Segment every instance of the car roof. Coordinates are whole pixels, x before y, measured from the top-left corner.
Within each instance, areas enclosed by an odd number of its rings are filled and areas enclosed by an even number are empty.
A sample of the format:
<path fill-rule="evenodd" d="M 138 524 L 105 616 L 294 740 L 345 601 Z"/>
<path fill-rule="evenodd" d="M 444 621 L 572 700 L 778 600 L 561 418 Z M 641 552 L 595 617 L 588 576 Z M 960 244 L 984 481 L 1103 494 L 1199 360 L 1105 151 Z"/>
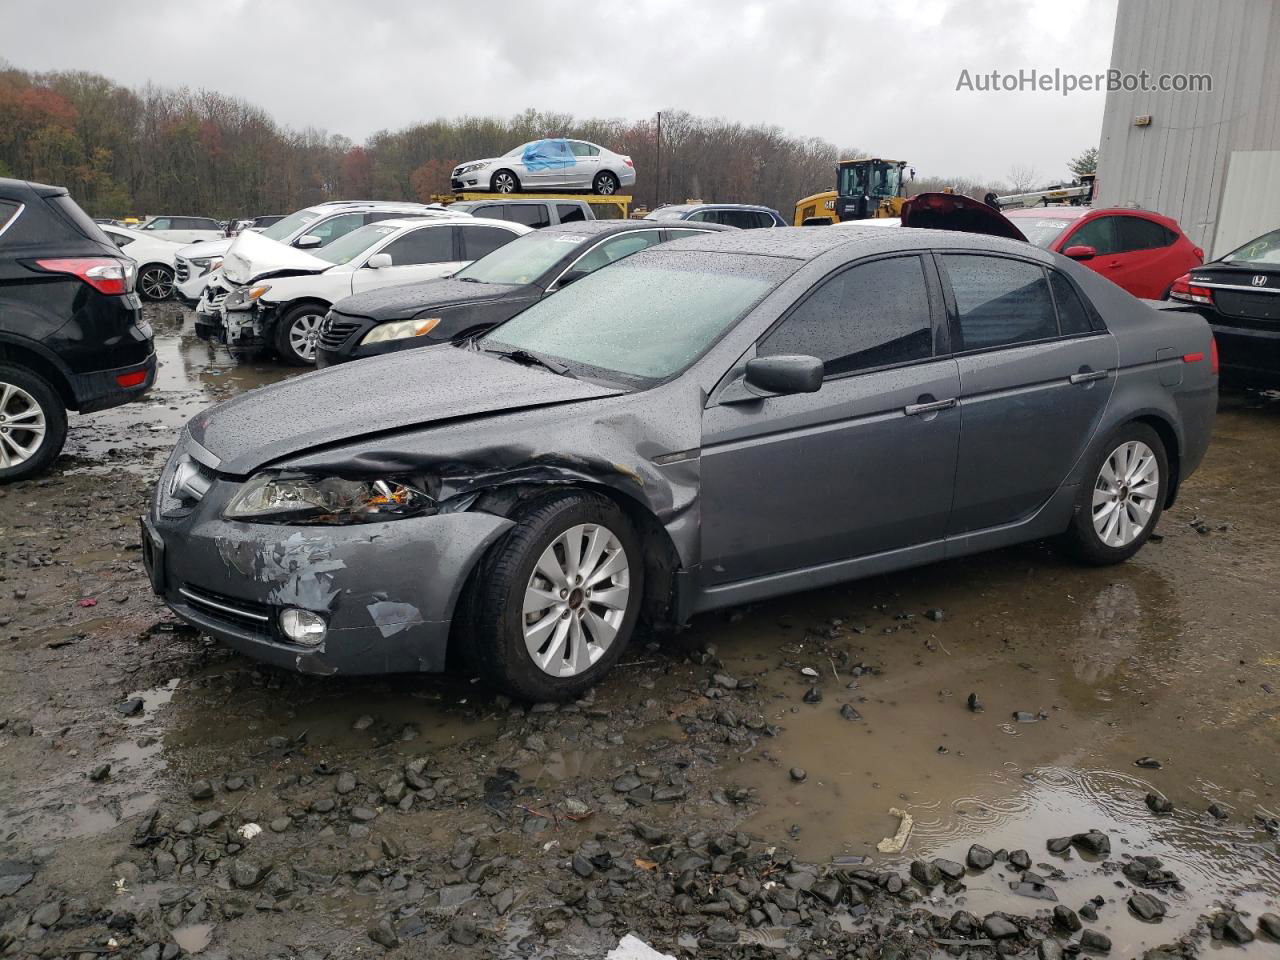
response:
<path fill-rule="evenodd" d="M 774 213 L 778 212 L 764 205 L 739 203 L 719 203 L 709 202 L 703 203 L 669 204 L 657 208 L 654 213 L 673 210 L 688 211 L 707 209 L 738 209 Z"/>
<path fill-rule="evenodd" d="M 554 225 L 542 228 L 536 232 L 543 234 L 568 234 L 593 236 L 642 230 L 665 229 L 686 229 L 706 230 L 710 232 L 737 232 L 737 228 L 716 224 L 696 224 L 684 225 L 664 224 L 660 221 L 637 219 L 581 221 Z"/>
<path fill-rule="evenodd" d="M 475 224 L 496 226 L 506 228 L 513 226 L 524 226 L 510 221 L 493 218 L 465 217 L 458 216 L 450 217 L 428 215 L 393 218 L 374 222 L 365 226 L 389 226 L 400 228 L 410 226 L 427 224 L 432 226 L 457 225 L 461 223 L 471 225 Z"/>
<path fill-rule="evenodd" d="M 1052 262 L 1052 255 L 1026 242 L 979 234 L 921 228 L 893 230 L 871 227 L 850 226 L 839 230 L 817 227 L 782 227 L 769 230 L 735 230 L 711 236 L 683 238 L 654 249 L 659 251 L 671 247 L 709 252 L 780 257 L 809 261 L 838 248 L 848 247 L 848 253 L 855 254 L 860 246 L 868 253 L 938 249 L 977 249 L 1000 253 L 1011 253 L 1024 258 Z"/>
<path fill-rule="evenodd" d="M 1079 206 L 1041 207 L 1006 209 L 999 212 L 1009 218 L 1043 218 L 1073 220 L 1094 212 L 1102 212 L 1089 207 Z"/>

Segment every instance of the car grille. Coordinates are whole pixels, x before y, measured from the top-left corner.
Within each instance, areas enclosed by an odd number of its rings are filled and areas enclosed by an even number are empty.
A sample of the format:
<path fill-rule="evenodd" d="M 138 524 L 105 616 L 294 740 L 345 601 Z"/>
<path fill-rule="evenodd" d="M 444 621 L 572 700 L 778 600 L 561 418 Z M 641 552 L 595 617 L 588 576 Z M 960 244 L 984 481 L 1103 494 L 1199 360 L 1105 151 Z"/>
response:
<path fill-rule="evenodd" d="M 191 268 L 190 262 L 182 257 L 177 257 L 175 267 L 175 278 L 178 283 L 186 282 L 190 278 Z"/>
<path fill-rule="evenodd" d="M 455 191 L 463 189 L 464 185 L 462 180 L 456 176 L 451 179 L 451 186 Z"/>
<path fill-rule="evenodd" d="M 1222 314 L 1232 317 L 1266 320 L 1280 320 L 1280 293 L 1259 293 L 1241 292 L 1219 289 L 1214 291 L 1214 304 Z"/>
<path fill-rule="evenodd" d="M 240 625 L 249 627 L 260 633 L 267 634 L 272 633 L 272 609 L 266 605 L 231 597 L 188 584 L 178 588 L 178 593 L 190 604 L 204 614 Z"/>
<path fill-rule="evenodd" d="M 326 318 L 321 327 L 319 339 L 320 345 L 326 349 L 335 350 L 341 347 L 354 333 L 365 325 L 362 321 L 349 319 L 340 315 L 336 316 L 331 313 Z"/>

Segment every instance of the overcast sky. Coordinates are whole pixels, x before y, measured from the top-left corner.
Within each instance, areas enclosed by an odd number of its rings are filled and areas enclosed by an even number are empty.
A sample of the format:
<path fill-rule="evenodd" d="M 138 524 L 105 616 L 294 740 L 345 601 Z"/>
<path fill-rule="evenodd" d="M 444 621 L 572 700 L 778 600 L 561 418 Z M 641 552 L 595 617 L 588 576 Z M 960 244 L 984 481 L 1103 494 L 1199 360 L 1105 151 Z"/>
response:
<path fill-rule="evenodd" d="M 205 87 L 252 101 L 292 127 L 313 126 L 361 140 L 375 130 L 465 113 L 508 116 L 530 107 L 589 117 L 644 118 L 663 108 L 781 126 L 787 131 L 910 161 L 921 174 L 1005 179 L 1012 166 L 1033 167 L 1044 181 L 1066 176 L 1065 161 L 1098 141 L 1105 95 L 1097 93 L 957 91 L 961 75 L 1028 69 L 1092 74 L 1107 70 L 1117 0 L 888 0 L 874 3 L 863 0 L 631 0 L 619 3 L 554 0 L 357 3 L 340 0 L 226 0 L 207 6 L 133 0 L 60 0 L 55 41 L 47 5 L 23 0 L 0 0 L 1 57 L 26 70 L 79 69 L 105 74 L 121 84 Z M 14 44 L 22 38 L 44 37 L 49 42 Z"/>

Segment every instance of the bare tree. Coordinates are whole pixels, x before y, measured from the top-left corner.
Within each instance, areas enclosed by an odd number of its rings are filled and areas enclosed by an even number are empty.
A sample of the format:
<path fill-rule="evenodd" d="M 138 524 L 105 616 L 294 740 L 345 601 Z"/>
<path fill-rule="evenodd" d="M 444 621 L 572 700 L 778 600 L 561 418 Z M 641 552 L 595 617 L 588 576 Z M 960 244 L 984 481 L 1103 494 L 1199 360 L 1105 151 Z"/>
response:
<path fill-rule="evenodd" d="M 1021 165 L 1013 165 L 1005 175 L 1009 182 L 1011 193 L 1022 193 L 1031 191 L 1040 181 L 1040 175 L 1033 167 Z"/>

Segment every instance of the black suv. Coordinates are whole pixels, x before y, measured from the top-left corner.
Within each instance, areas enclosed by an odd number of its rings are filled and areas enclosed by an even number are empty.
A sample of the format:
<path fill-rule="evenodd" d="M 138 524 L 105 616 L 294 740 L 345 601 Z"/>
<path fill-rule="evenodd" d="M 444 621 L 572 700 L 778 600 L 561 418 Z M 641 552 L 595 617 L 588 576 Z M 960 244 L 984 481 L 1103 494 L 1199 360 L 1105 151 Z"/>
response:
<path fill-rule="evenodd" d="M 88 413 L 125 403 L 145 393 L 154 381 L 156 364 L 151 327 L 142 318 L 140 297 L 133 291 L 137 268 L 70 197 L 64 188 L 0 178 L 0 483 L 24 479 L 47 467 L 59 453 L 67 437 L 67 409 Z"/>

